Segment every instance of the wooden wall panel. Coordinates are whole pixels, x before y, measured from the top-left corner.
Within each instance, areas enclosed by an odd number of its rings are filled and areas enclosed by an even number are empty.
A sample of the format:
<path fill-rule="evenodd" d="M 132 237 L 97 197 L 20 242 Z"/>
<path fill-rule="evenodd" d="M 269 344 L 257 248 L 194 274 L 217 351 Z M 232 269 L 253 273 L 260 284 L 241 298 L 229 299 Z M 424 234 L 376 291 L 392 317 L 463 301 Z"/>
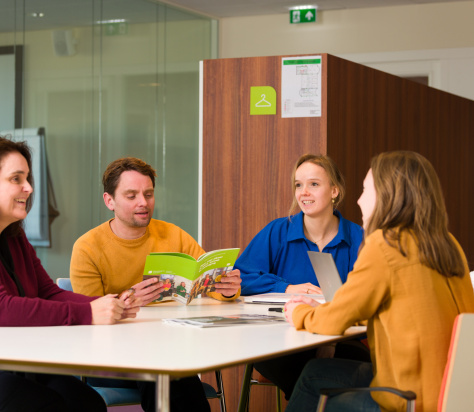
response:
<path fill-rule="evenodd" d="M 281 77 L 281 57 L 251 58 L 210 60 L 204 62 L 203 147 L 203 223 L 202 244 L 205 250 L 229 247 L 240 247 L 242 251 L 254 236 L 271 220 L 287 215 L 292 201 L 292 194 L 290 176 L 295 161 L 304 153 L 324 153 L 326 149 L 326 138 L 322 139 L 326 131 L 325 118 L 281 118 L 280 103 Z M 272 86 L 277 92 L 277 115 L 250 115 L 250 86 Z M 237 409 L 243 372 L 243 366 L 223 370 L 223 376 L 228 408 L 231 412 Z M 253 388 L 251 399 L 251 411 L 274 411 L 276 406 L 274 388 Z M 214 383 L 213 373 L 203 375 L 203 380 Z M 218 411 L 217 402 L 211 402 L 212 411 Z M 324 55 L 322 84 L 325 82 L 325 59 Z M 326 108 L 323 102 L 323 113 Z"/>
<path fill-rule="evenodd" d="M 292 199 L 290 176 L 294 162 L 303 153 L 325 151 L 325 140 L 320 139 L 322 118 L 281 119 L 279 100 L 281 84 L 280 69 L 281 57 L 261 58 L 206 60 L 204 66 L 203 183 L 203 247 L 208 250 L 226 247 L 245 247 L 257 232 L 272 219 L 287 215 Z M 277 92 L 278 109 L 276 115 L 250 115 L 250 86 L 272 86 Z"/>
<path fill-rule="evenodd" d="M 384 151 L 393 150 L 413 150 L 422 154 L 432 162 L 439 175 L 444 192 L 450 221 L 450 230 L 460 242 L 468 258 L 470 268 L 474 270 L 474 226 L 470 217 L 474 202 L 474 162 L 469 158 L 473 148 L 474 130 L 474 102 L 457 96 L 332 56 L 328 56 L 328 112 L 327 152 L 339 165 L 345 175 L 348 192 L 341 210 L 344 216 L 361 224 L 361 214 L 356 202 L 361 193 L 363 181 L 373 155 Z"/>

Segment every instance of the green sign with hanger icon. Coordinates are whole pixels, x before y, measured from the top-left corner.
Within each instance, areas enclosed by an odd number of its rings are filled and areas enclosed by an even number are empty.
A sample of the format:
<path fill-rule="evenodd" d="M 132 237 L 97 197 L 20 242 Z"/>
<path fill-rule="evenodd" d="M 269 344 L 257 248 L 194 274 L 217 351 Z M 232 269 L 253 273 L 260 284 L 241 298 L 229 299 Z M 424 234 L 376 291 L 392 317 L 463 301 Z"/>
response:
<path fill-rule="evenodd" d="M 270 86 L 265 86 L 253 87 L 252 85 L 250 92 L 250 115 L 276 115 L 276 92 L 274 88 Z"/>

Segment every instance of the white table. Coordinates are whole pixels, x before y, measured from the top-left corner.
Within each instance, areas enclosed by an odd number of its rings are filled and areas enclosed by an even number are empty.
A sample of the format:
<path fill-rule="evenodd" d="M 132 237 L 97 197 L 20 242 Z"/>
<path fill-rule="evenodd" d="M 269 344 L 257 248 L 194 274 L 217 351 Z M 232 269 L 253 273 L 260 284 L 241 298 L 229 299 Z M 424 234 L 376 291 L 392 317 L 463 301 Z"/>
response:
<path fill-rule="evenodd" d="M 35 327 L 0 327 L 0 369 L 7 370 L 121 378 L 155 381 L 157 386 L 157 412 L 169 411 L 169 386 L 170 376 L 183 377 L 236 365 L 259 361 L 359 335 L 365 332 L 365 327 L 354 327 L 349 329 L 344 336 L 323 336 L 295 330 L 290 324 L 248 325 L 204 329 L 163 324 L 160 319 L 185 317 L 248 313 L 268 314 L 268 306 L 247 304 L 239 302 L 220 302 L 208 298 L 194 300 L 188 307 L 171 301 L 151 307 L 142 308 L 137 319 L 123 321 L 115 325 L 103 326 Z"/>

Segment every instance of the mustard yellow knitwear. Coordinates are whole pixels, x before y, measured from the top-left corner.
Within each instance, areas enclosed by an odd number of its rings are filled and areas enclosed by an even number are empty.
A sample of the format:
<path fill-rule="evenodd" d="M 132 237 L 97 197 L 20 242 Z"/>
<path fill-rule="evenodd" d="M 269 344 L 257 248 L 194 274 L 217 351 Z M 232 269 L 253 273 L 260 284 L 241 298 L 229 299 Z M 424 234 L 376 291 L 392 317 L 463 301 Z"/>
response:
<path fill-rule="evenodd" d="M 119 293 L 124 290 L 143 280 L 143 273 L 146 257 L 150 252 L 178 252 L 185 253 L 197 259 L 204 251 L 194 239 L 185 231 L 173 224 L 158 220 L 152 219 L 144 235 L 137 239 L 128 240 L 120 238 L 113 233 L 110 227 L 110 221 L 105 222 L 81 236 L 74 244 L 70 266 L 70 276 L 74 292 L 90 296 L 102 296 L 112 293 Z M 233 300 L 240 296 L 240 292 L 231 298 L 225 298 L 219 293 L 213 292 L 208 295 L 219 300 Z"/>
<path fill-rule="evenodd" d="M 447 356 L 454 319 L 460 312 L 474 312 L 474 294 L 465 257 L 459 245 L 465 264 L 465 273 L 464 277 L 446 277 L 420 263 L 417 245 L 409 234 L 402 237 L 407 246 L 408 256 L 404 257 L 396 248 L 389 246 L 379 229 L 366 238 L 366 242 L 346 282 L 337 292 L 332 301 L 315 308 L 303 304 L 295 308 L 293 318 L 296 328 L 315 333 L 330 335 L 343 333 L 347 328 L 359 321 L 368 320 L 367 332 L 375 376 L 370 386 L 389 386 L 413 391 L 417 394 L 416 411 L 437 411 L 437 402 Z M 374 393 L 373 397 L 384 411 L 401 411 L 406 409 L 405 402 L 390 394 Z"/>

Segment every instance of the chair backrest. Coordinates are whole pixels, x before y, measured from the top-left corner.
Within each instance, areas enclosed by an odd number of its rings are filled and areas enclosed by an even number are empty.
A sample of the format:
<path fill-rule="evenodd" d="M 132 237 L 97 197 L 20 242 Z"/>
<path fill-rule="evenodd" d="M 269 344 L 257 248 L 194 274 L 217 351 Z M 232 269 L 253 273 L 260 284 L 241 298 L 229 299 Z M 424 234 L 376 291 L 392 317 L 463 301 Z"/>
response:
<path fill-rule="evenodd" d="M 73 291 L 72 286 L 70 279 L 71 278 L 57 278 L 56 280 L 56 284 L 62 289 L 69 291 Z"/>
<path fill-rule="evenodd" d="M 453 328 L 451 343 L 438 403 L 438 412 L 455 412 L 472 411 L 474 403 L 474 390 L 473 386 L 474 378 L 474 358 L 473 354 L 474 332 L 474 313 L 464 313 L 457 316 Z"/>

